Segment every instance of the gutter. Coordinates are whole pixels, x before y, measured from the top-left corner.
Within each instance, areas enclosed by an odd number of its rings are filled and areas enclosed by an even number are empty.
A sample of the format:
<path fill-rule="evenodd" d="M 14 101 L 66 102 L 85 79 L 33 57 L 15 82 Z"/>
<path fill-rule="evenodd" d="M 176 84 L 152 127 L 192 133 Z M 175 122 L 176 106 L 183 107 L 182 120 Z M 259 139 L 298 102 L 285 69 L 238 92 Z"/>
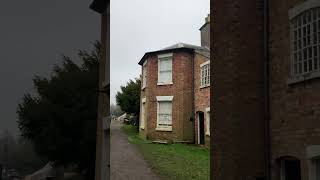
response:
<path fill-rule="evenodd" d="M 263 53 L 263 113 L 264 127 L 265 159 L 265 166 L 266 180 L 271 180 L 270 161 L 271 154 L 270 141 L 270 117 L 269 100 L 270 96 L 269 95 L 269 48 L 268 44 L 269 40 L 269 0 L 263 0 Z"/>

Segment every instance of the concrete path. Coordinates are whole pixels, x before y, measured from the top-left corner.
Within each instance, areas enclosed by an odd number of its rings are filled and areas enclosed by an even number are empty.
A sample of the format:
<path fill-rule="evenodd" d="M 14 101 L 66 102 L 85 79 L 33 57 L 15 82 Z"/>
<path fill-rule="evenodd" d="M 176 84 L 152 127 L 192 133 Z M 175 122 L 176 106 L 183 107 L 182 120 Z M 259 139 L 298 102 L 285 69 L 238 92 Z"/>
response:
<path fill-rule="evenodd" d="M 121 125 L 120 121 L 112 120 L 111 125 L 111 152 L 110 156 L 111 166 L 110 165 L 111 180 L 160 180 L 151 170 L 151 169 L 145 161 L 140 153 L 133 144 L 129 143 L 126 135 L 120 129 Z"/>

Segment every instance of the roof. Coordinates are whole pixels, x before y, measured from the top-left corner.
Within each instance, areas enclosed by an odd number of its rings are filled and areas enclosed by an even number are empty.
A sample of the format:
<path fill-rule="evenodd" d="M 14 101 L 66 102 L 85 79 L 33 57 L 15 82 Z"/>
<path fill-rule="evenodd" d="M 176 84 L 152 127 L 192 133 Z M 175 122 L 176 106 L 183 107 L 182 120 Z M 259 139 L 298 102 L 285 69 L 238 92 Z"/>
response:
<path fill-rule="evenodd" d="M 143 64 L 147 56 L 152 54 L 156 54 L 168 52 L 178 50 L 187 50 L 195 52 L 198 52 L 200 54 L 205 53 L 205 56 L 208 56 L 208 52 L 210 55 L 210 51 L 207 47 L 203 47 L 189 44 L 183 43 L 179 43 L 172 45 L 162 49 L 155 51 L 146 52 L 139 62 L 138 64 L 141 65 Z"/>

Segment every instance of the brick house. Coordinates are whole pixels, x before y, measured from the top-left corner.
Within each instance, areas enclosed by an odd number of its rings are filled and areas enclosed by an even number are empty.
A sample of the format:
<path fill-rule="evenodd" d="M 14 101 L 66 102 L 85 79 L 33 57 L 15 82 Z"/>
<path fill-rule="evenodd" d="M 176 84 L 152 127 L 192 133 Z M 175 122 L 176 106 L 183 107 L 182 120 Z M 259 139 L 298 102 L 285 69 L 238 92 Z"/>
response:
<path fill-rule="evenodd" d="M 203 38 L 209 38 L 209 18 L 206 18 L 206 22 L 202 28 L 200 28 L 201 34 L 201 46 L 197 46 L 183 43 L 179 43 L 160 50 L 145 53 L 139 63 L 142 67 L 142 81 L 140 113 L 140 135 L 145 138 L 153 140 L 164 140 L 183 141 L 199 143 L 208 145 L 209 141 L 209 124 L 210 102 L 209 96 L 210 92 L 210 59 L 210 53 L 209 51 L 210 41 Z M 201 122 L 200 126 L 197 125 Z"/>
<path fill-rule="evenodd" d="M 212 179 L 225 179 L 229 180 L 238 179 L 306 180 L 315 180 L 320 179 L 320 68 L 320 0 L 271 0 L 265 1 L 215 0 L 213 9 L 214 15 L 213 35 L 215 38 L 213 42 L 214 59 L 220 59 L 210 64 L 214 74 L 212 104 L 215 109 L 212 128 L 215 133 L 211 136 L 213 153 Z"/>

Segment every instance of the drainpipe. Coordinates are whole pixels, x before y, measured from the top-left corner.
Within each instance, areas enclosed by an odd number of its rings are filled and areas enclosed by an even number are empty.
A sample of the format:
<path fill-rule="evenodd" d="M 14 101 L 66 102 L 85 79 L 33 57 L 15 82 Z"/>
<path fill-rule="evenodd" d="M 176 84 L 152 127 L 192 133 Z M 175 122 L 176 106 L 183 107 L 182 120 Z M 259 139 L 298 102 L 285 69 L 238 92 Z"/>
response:
<path fill-rule="evenodd" d="M 266 180 L 271 180 L 270 161 L 271 154 L 270 141 L 270 120 L 269 99 L 269 49 L 268 45 L 269 37 L 269 0 L 263 0 L 263 110 L 264 128 L 265 154 L 265 166 Z"/>
<path fill-rule="evenodd" d="M 195 144 L 196 140 L 195 142 L 195 118 L 196 120 L 195 113 L 195 84 L 194 86 L 195 82 L 195 78 L 194 67 L 195 62 L 194 61 L 195 57 L 194 53 L 195 55 L 195 49 L 192 54 L 192 115 L 191 119 L 192 121 L 193 137 L 193 142 L 191 143 Z"/>

